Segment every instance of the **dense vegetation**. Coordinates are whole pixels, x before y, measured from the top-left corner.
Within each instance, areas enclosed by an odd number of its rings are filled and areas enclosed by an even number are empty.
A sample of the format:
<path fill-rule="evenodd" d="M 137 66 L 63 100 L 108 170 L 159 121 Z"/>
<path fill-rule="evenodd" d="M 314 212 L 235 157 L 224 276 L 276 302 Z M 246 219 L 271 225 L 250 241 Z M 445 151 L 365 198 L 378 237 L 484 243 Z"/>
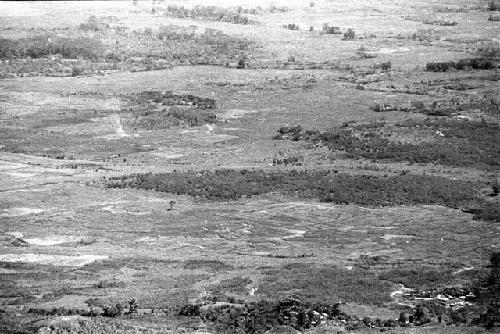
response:
<path fill-rule="evenodd" d="M 32 37 L 17 39 L 0 39 L 0 58 L 40 58 L 55 55 L 60 55 L 64 58 L 73 59 L 82 58 L 92 60 L 96 60 L 100 58 L 104 55 L 104 46 L 99 40 L 87 37 L 61 37 L 46 34 Z"/>
<path fill-rule="evenodd" d="M 0 69 L 0 76 L 36 76 L 40 74 L 52 76 L 69 76 L 99 74 L 108 71 L 126 70 L 135 71 L 146 71 L 171 68 L 172 66 L 189 65 L 237 66 L 238 61 L 244 59 L 248 60 L 254 43 L 244 38 L 230 36 L 214 29 L 206 29 L 204 33 L 196 33 L 196 27 L 162 26 L 157 29 L 147 28 L 134 30 L 119 26 L 111 26 L 91 16 L 87 21 L 81 24 L 77 30 L 64 30 L 59 32 L 18 39 L 0 39 L 0 59 L 8 59 Z"/>
<path fill-rule="evenodd" d="M 309 302 L 316 303 L 333 304 L 342 300 L 356 302 L 364 304 L 381 304 L 390 301 L 390 292 L 393 285 L 387 281 L 378 279 L 374 274 L 364 270 L 357 270 L 351 271 L 343 268 L 321 267 L 306 264 L 297 263 L 286 265 L 280 268 L 267 270 L 265 278 L 259 288 L 258 294 L 275 297 L 293 293 L 302 299 Z"/>
<path fill-rule="evenodd" d="M 417 132 L 430 131 L 434 133 L 438 131 L 443 135 L 430 142 L 421 143 L 407 143 L 397 142 L 372 131 L 385 127 L 385 123 L 379 124 L 374 123 L 348 128 L 333 129 L 325 132 L 313 131 L 304 131 L 300 128 L 281 128 L 275 139 L 307 140 L 325 145 L 332 151 L 344 151 L 347 157 L 356 159 L 363 158 L 378 161 L 391 161 L 396 162 L 405 161 L 413 163 L 432 163 L 453 166 L 473 166 L 483 168 L 497 168 L 500 163 L 500 128 L 498 124 L 491 123 L 441 119 L 426 119 L 424 120 L 411 120 L 396 124 L 396 128 L 413 129 Z"/>
<path fill-rule="evenodd" d="M 470 59 L 462 59 L 456 62 L 452 61 L 446 62 L 432 62 L 426 64 L 426 70 L 434 72 L 444 72 L 448 71 L 452 69 L 459 70 L 471 69 L 478 70 L 485 70 L 494 69 L 496 66 L 493 60 L 485 58 L 474 58 Z"/>
<path fill-rule="evenodd" d="M 376 176 L 339 174 L 334 172 L 313 170 L 270 172 L 251 170 L 214 170 L 216 171 L 133 174 L 135 175 L 111 178 L 107 187 L 123 188 L 130 187 L 180 194 L 184 194 L 214 200 L 232 200 L 247 196 L 259 195 L 274 192 L 297 196 L 301 198 L 312 198 L 324 201 L 345 204 L 380 205 L 409 204 L 437 204 L 453 206 L 465 205 L 474 200 L 474 185 L 468 182 L 451 180 L 439 177 L 415 175 L 402 175 L 382 177 Z"/>
<path fill-rule="evenodd" d="M 216 105 L 215 100 L 188 94 L 174 94 L 169 91 L 165 92 L 153 91 L 145 91 L 140 93 L 124 95 L 123 98 L 127 103 L 127 107 L 123 108 L 122 112 L 131 113 L 132 117 L 126 120 L 125 123 L 128 127 L 146 129 L 150 130 L 155 129 L 163 129 L 175 126 L 198 126 L 216 122 L 216 114 L 213 110 Z"/>
<path fill-rule="evenodd" d="M 224 8 L 213 6 L 201 6 L 197 5 L 190 9 L 183 6 L 169 5 L 164 9 L 158 7 L 153 9 L 154 13 L 163 12 L 164 16 L 169 16 L 181 18 L 189 18 L 197 20 L 202 20 L 217 21 L 238 24 L 255 24 L 256 22 L 248 18 L 245 14 L 257 14 L 257 9 L 254 8 L 250 9 L 243 9 L 242 7 Z"/>

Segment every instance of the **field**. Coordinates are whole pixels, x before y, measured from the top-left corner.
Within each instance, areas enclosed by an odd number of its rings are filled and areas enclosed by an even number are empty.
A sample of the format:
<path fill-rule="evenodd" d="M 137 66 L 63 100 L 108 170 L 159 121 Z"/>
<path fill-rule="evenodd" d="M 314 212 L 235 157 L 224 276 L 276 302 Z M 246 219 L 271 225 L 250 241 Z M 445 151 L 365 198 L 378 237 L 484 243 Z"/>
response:
<path fill-rule="evenodd" d="M 32 2 L 0 3 L 0 333 L 369 333 L 492 333 L 500 329 L 500 84 L 499 1 L 357 1 L 169 1 Z"/>

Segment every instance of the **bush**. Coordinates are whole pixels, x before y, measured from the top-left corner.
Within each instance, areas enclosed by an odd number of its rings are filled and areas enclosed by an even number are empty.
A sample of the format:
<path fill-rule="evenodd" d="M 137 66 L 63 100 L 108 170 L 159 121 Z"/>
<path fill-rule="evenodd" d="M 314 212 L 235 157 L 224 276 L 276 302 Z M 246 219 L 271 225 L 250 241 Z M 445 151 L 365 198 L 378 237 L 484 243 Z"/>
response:
<path fill-rule="evenodd" d="M 322 32 L 325 34 L 341 34 L 340 28 L 336 26 L 329 26 L 328 22 L 327 24 L 326 22 L 323 26 Z"/>
<path fill-rule="evenodd" d="M 344 34 L 343 40 L 353 40 L 357 37 L 356 36 L 354 29 L 350 28 L 347 29 L 349 30 L 345 33 Z"/>
<path fill-rule="evenodd" d="M 244 69 L 245 67 L 245 61 L 244 59 L 240 59 L 238 62 L 237 68 L 240 69 Z"/>
<path fill-rule="evenodd" d="M 488 203 L 475 210 L 473 210 L 474 215 L 474 219 L 477 220 L 493 221 L 500 222 L 500 208 L 497 203 Z"/>
<path fill-rule="evenodd" d="M 299 26 L 294 23 L 292 23 L 290 24 L 284 25 L 283 27 L 289 30 L 299 30 Z"/>
<path fill-rule="evenodd" d="M 72 74 L 70 74 L 74 77 L 78 76 L 82 74 L 82 72 L 81 68 L 77 67 L 78 66 L 73 66 L 72 69 Z"/>
<path fill-rule="evenodd" d="M 496 2 L 498 1 L 492 0 L 488 3 L 488 5 L 487 9 L 490 11 L 500 11 L 500 3 Z"/>
<path fill-rule="evenodd" d="M 104 23 L 100 23 L 96 17 L 94 16 L 90 16 L 86 22 L 79 25 L 79 29 L 87 32 L 90 31 L 96 32 L 106 30 L 104 29 L 109 28 L 109 25 Z"/>

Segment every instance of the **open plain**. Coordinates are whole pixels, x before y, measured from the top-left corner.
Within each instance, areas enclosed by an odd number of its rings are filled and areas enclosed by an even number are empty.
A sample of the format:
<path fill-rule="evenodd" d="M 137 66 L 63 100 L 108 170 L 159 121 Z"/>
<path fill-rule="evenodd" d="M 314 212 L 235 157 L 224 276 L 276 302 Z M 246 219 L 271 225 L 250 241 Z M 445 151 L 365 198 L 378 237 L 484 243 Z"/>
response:
<path fill-rule="evenodd" d="M 500 330 L 500 126 L 500 2 L 479 0 L 239 1 L 141 1 L 0 2 L 0 333 L 289 333 L 479 333 Z"/>

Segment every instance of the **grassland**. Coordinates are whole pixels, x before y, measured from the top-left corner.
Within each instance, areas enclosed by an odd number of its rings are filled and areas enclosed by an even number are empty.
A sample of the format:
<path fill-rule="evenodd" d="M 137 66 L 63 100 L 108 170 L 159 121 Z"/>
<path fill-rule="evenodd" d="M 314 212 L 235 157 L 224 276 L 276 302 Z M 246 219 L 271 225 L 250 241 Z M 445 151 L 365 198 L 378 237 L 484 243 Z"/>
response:
<path fill-rule="evenodd" d="M 0 9 L 0 333 L 379 333 L 494 333 L 499 327 L 499 178 L 500 144 L 498 83 L 500 78 L 496 1 L 332 1 L 224 2 L 220 0 L 174 2 L 157 0 L 120 2 L 6 3 Z"/>

